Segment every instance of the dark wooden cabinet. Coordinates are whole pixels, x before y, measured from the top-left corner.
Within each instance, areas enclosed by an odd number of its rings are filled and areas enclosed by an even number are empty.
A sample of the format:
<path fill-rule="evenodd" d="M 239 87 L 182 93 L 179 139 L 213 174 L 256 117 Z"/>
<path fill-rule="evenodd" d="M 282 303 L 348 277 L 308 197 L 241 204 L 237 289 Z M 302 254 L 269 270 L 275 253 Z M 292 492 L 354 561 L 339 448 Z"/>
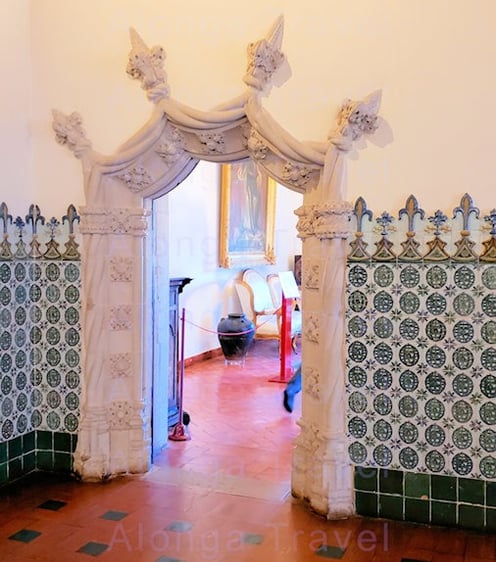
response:
<path fill-rule="evenodd" d="M 169 376 L 168 381 L 169 385 L 168 392 L 168 428 L 174 426 L 179 420 L 179 404 L 178 381 L 179 369 L 178 371 L 180 336 L 180 322 L 181 312 L 179 295 L 182 293 L 184 287 L 193 279 L 185 277 L 170 278 L 169 287 L 170 292 L 169 297 Z"/>

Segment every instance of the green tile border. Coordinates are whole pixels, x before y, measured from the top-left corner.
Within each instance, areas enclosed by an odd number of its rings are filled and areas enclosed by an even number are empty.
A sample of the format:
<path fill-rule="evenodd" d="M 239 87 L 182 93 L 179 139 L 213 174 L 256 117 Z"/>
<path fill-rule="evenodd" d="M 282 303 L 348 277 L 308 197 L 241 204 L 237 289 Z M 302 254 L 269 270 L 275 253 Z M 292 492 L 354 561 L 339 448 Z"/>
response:
<path fill-rule="evenodd" d="M 354 478 L 356 511 L 358 515 L 431 524 L 494 533 L 496 529 L 496 482 L 424 473 L 414 473 L 366 467 L 355 467 Z"/>
<path fill-rule="evenodd" d="M 73 465 L 73 455 L 77 442 L 77 435 L 65 433 L 35 430 L 6 442 L 0 443 L 0 486 L 8 484 L 36 470 L 71 473 Z"/>
<path fill-rule="evenodd" d="M 0 464 L 7 462 L 8 458 L 8 451 L 7 442 L 3 442 L 1 443 L 0 444 Z"/>
<path fill-rule="evenodd" d="M 378 491 L 378 469 L 374 468 L 360 467 L 356 467 L 354 474 L 355 489 L 362 491 Z"/>
<path fill-rule="evenodd" d="M 420 499 L 426 499 L 431 497 L 430 490 L 430 474 L 414 473 L 410 473 L 406 472 L 404 480 L 405 484 L 405 496 L 408 497 Z"/>
<path fill-rule="evenodd" d="M 397 520 L 402 520 L 405 518 L 404 505 L 404 497 L 399 495 L 391 495 L 379 494 L 379 516 L 383 518 Z"/>
<path fill-rule="evenodd" d="M 36 446 L 37 450 L 53 450 L 54 448 L 53 438 L 53 434 L 54 433 L 42 430 L 38 430 L 36 433 Z"/>
<path fill-rule="evenodd" d="M 405 520 L 414 522 L 423 523 L 429 523 L 431 519 L 430 510 L 430 503 L 428 500 L 424 500 L 409 498 L 405 498 Z"/>
<path fill-rule="evenodd" d="M 481 480 L 476 480 L 463 478 L 459 478 L 458 483 L 458 500 L 461 502 L 473 504 L 484 505 L 485 495 L 485 482 Z"/>
<path fill-rule="evenodd" d="M 457 481 L 456 477 L 443 476 L 439 475 L 431 475 L 431 482 L 432 498 L 445 501 L 457 501 Z"/>
<path fill-rule="evenodd" d="M 485 525 L 485 506 L 481 506 L 462 504 L 458 504 L 458 526 L 469 529 L 478 530 L 483 529 Z"/>
<path fill-rule="evenodd" d="M 496 533 L 496 509 L 488 508 L 487 508 L 485 513 L 486 517 L 486 528 L 487 532 L 494 533 L 492 534 Z"/>
<path fill-rule="evenodd" d="M 496 507 L 496 482 L 492 481 L 494 482 L 486 482 L 486 506 Z"/>
<path fill-rule="evenodd" d="M 0 466 L 0 486 L 6 484 L 8 481 L 8 464 L 6 463 L 1 463 Z"/>
<path fill-rule="evenodd" d="M 452 502 L 431 501 L 431 523 L 436 525 L 449 526 L 456 526 L 457 522 L 457 504 Z"/>
<path fill-rule="evenodd" d="M 20 436 L 15 438 L 8 441 L 7 444 L 7 453 L 9 461 L 21 456 L 23 452 L 23 438 Z"/>
<path fill-rule="evenodd" d="M 394 470 L 384 469 L 380 469 L 379 474 L 379 490 L 381 493 L 394 494 L 398 494 L 403 495 L 404 491 L 404 473 L 400 471 Z"/>
<path fill-rule="evenodd" d="M 357 491 L 355 495 L 356 509 L 357 513 L 361 515 L 372 517 L 378 517 L 378 494 L 374 493 L 363 492 Z"/>

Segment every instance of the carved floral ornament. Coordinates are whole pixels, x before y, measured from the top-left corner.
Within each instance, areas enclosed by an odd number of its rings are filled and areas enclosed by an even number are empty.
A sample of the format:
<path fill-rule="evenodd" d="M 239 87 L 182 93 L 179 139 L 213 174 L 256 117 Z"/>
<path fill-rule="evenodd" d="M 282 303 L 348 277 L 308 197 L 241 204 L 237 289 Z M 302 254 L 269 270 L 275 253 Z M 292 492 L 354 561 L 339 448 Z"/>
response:
<path fill-rule="evenodd" d="M 150 195 L 176 185 L 189 174 L 199 159 L 217 162 L 229 162 L 251 157 L 277 182 L 301 193 L 317 187 L 319 183 L 337 181 L 332 179 L 336 158 L 329 155 L 349 152 L 356 141 L 364 135 L 374 133 L 378 126 L 377 115 L 380 103 L 380 92 L 375 92 L 362 101 L 346 100 L 341 109 L 336 126 L 323 142 L 300 142 L 280 126 L 262 106 L 261 93 L 266 94 L 286 58 L 281 50 L 284 24 L 282 15 L 276 21 L 265 37 L 247 47 L 247 65 L 243 80 L 247 87 L 246 91 L 236 98 L 219 105 L 212 111 L 200 111 L 172 99 L 164 65 L 167 55 L 161 46 L 149 47 L 134 29 L 130 30 L 131 47 L 126 72 L 131 78 L 140 82 L 149 99 L 155 106 L 154 114 L 148 125 L 110 158 L 94 152 L 82 128 L 82 117 L 76 113 L 67 116 L 58 111 L 53 111 L 53 126 L 58 142 L 68 147 L 78 158 L 82 158 L 89 167 L 98 166 L 98 173 L 116 176 L 122 184 L 134 193 Z M 142 163 L 150 160 L 152 153 L 161 167 L 145 168 Z M 330 190 L 336 195 L 332 199 L 340 199 L 340 190 Z M 328 229 L 324 218 L 322 228 L 324 236 Z M 92 192 L 91 186 L 86 186 L 88 193 Z"/>
<path fill-rule="evenodd" d="M 150 212 L 141 208 L 134 209 L 122 208 L 109 209 L 82 207 L 80 210 L 82 221 L 81 220 L 80 232 L 84 234 L 113 234 L 118 235 L 127 234 L 135 236 L 145 236 L 148 225 L 146 219 Z"/>
<path fill-rule="evenodd" d="M 110 279 L 115 282 L 132 282 L 133 278 L 133 267 L 134 263 L 133 258 L 126 256 L 115 256 L 110 259 Z"/>
<path fill-rule="evenodd" d="M 320 239 L 340 238 L 346 239 L 351 231 L 351 226 L 350 219 L 353 208 L 351 204 L 343 201 L 320 204 L 318 205 L 304 205 L 296 209 L 295 213 L 298 217 L 297 228 L 299 237 L 304 239 L 310 236 L 315 236 Z"/>
<path fill-rule="evenodd" d="M 138 402 L 130 402 L 123 400 L 111 402 L 107 411 L 107 418 L 109 426 L 112 429 L 140 428 L 145 423 L 145 417 L 143 405 Z"/>

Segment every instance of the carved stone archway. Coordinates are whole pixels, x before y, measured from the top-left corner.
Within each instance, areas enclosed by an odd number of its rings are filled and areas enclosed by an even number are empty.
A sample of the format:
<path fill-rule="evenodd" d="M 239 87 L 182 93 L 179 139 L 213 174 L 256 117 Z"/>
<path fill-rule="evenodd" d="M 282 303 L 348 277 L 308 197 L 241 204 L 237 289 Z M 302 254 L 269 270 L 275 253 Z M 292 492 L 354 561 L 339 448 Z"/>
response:
<path fill-rule="evenodd" d="M 282 52 L 283 18 L 279 18 L 265 38 L 248 46 L 248 66 L 244 79 L 247 89 L 241 96 L 208 112 L 197 111 L 171 98 L 163 65 L 165 57 L 162 47 L 148 48 L 133 29 L 127 73 L 139 81 L 155 108 L 149 121 L 110 158 L 94 152 L 83 131 L 81 117 L 76 113 L 66 116 L 55 110 L 53 124 L 57 140 L 68 147 L 82 161 L 86 206 L 80 209 L 83 241 L 83 383 L 80 427 L 74 467 L 83 480 L 98 480 L 122 473 L 145 473 L 150 467 L 150 417 L 146 401 L 147 369 L 145 350 L 144 240 L 149 225 L 143 200 L 169 192 L 190 173 L 199 160 L 226 163 L 250 157 L 280 184 L 304 194 L 303 205 L 295 211 L 299 218 L 297 228 L 302 241 L 303 271 L 302 293 L 303 325 L 302 355 L 303 389 L 301 428 L 293 457 L 292 494 L 308 501 L 312 508 L 332 519 L 354 514 L 352 471 L 347 451 L 345 415 L 344 304 L 346 249 L 351 205 L 345 201 L 345 157 L 359 137 L 375 131 L 380 95 L 378 91 L 361 102 L 347 101 L 342 107 L 336 127 L 324 142 L 299 142 L 277 124 L 262 106 L 261 99 L 284 60 Z"/>

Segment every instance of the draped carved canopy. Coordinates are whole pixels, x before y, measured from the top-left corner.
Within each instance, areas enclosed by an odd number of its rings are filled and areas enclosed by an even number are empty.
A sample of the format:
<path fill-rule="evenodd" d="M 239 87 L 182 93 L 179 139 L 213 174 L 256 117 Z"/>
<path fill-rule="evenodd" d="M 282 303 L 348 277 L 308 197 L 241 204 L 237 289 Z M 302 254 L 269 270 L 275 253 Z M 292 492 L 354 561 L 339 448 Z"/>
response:
<path fill-rule="evenodd" d="M 318 185 L 326 161 L 332 168 L 333 160 L 329 152 L 348 152 L 352 147 L 352 143 L 365 134 L 374 132 L 377 126 L 377 114 L 380 102 L 380 92 L 375 92 L 360 102 L 346 100 L 341 109 L 337 123 L 326 140 L 313 142 L 300 142 L 278 124 L 262 106 L 261 97 L 270 89 L 274 77 L 286 59 L 281 50 L 283 34 L 283 16 L 276 21 L 265 38 L 250 44 L 247 49 L 248 63 L 243 80 L 247 87 L 244 93 L 234 99 L 219 105 L 210 111 L 201 111 L 187 106 L 171 97 L 164 65 L 166 56 L 162 47 L 156 46 L 149 48 L 134 29 L 130 29 L 131 47 L 126 74 L 138 81 L 155 107 L 149 122 L 110 158 L 94 152 L 83 130 L 81 117 L 76 113 L 66 116 L 57 111 L 53 111 L 53 126 L 58 141 L 72 150 L 76 156 L 99 168 L 102 173 L 114 175 L 133 192 L 145 197 L 165 193 L 174 187 L 190 173 L 199 160 L 226 163 L 250 157 L 279 183 L 302 194 Z M 87 184 L 87 200 L 91 199 L 95 178 Z M 330 199 L 339 199 L 339 193 Z"/>

